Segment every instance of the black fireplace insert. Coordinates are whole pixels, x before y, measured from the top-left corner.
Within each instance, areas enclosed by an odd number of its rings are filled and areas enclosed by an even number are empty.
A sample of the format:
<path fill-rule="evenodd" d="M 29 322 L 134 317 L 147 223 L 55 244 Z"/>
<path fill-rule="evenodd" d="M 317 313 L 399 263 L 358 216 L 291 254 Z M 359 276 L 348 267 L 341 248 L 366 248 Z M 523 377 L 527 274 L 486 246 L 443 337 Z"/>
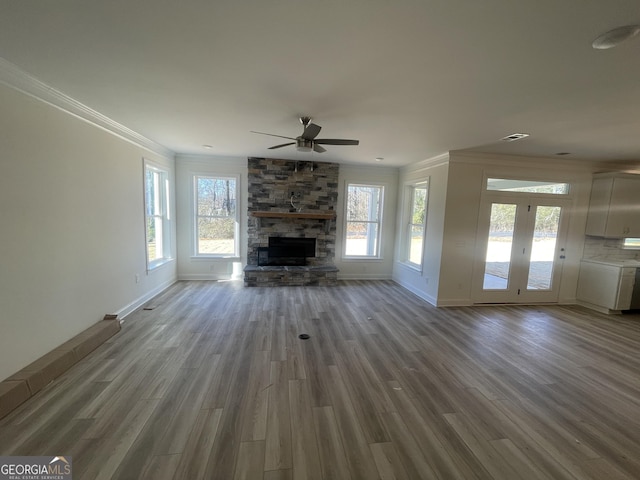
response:
<path fill-rule="evenodd" d="M 302 266 L 306 265 L 306 258 L 315 257 L 316 245 L 316 239 L 303 237 L 269 237 L 268 243 L 268 247 L 258 247 L 258 266 Z"/>

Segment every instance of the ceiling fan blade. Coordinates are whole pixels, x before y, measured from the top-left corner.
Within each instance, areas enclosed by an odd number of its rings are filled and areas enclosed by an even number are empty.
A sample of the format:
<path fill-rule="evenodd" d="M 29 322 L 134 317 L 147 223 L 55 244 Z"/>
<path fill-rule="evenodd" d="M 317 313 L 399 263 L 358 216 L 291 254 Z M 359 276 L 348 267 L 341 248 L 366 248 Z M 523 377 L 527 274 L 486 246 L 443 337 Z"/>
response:
<path fill-rule="evenodd" d="M 302 135 L 300 136 L 304 139 L 309 140 L 313 140 L 319 133 L 321 129 L 321 127 L 315 124 L 311 123 L 306 126 Z"/>
<path fill-rule="evenodd" d="M 359 140 L 341 139 L 318 139 L 314 141 L 316 144 L 339 145 L 359 145 Z"/>
<path fill-rule="evenodd" d="M 326 152 L 326 149 L 321 146 L 314 143 L 314 145 L 313 150 L 317 153 L 322 153 Z"/>
<path fill-rule="evenodd" d="M 296 143 L 294 142 L 289 142 L 291 143 L 287 143 L 274 146 L 267 148 L 270 149 L 274 149 L 281 148 L 286 146 L 293 145 Z"/>
<path fill-rule="evenodd" d="M 292 137 L 278 135 L 267 133 L 254 131 L 250 131 L 250 133 L 254 133 L 259 134 L 276 137 L 288 139 L 292 140 L 296 140 L 296 138 Z"/>

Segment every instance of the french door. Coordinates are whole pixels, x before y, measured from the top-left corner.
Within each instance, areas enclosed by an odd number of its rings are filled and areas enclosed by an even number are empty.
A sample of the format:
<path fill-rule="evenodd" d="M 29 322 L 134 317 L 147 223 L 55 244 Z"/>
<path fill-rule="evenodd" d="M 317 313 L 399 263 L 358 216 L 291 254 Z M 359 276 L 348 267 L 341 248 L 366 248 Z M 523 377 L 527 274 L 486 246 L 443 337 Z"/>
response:
<path fill-rule="evenodd" d="M 479 227 L 479 239 L 473 283 L 473 295 L 475 303 L 532 303 L 536 302 L 553 303 L 558 299 L 562 260 L 564 258 L 566 231 L 565 209 L 569 206 L 568 201 L 561 199 L 517 198 L 513 196 L 497 196 L 493 195 L 484 201 L 481 207 Z"/>

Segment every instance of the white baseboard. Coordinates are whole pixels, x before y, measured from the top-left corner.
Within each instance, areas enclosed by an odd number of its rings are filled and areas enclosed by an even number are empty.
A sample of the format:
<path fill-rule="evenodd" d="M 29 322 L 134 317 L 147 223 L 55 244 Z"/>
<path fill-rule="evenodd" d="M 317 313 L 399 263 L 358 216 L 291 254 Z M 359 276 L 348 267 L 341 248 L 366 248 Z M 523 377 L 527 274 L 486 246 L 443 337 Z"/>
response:
<path fill-rule="evenodd" d="M 586 308 L 596 311 L 600 313 L 611 315 L 612 314 L 620 314 L 623 313 L 619 310 L 612 310 L 606 307 L 604 307 L 586 302 L 578 300 L 577 304 Z"/>
<path fill-rule="evenodd" d="M 171 279 L 152 290 L 148 292 L 144 295 L 138 298 L 123 308 L 116 312 L 118 317 L 121 321 L 133 312 L 150 300 L 161 293 L 168 288 L 175 284 L 177 280 L 175 279 Z"/>
<path fill-rule="evenodd" d="M 178 281 L 187 281 L 192 280 L 196 281 L 201 280 L 206 281 L 208 280 L 215 281 L 226 280 L 224 281 L 233 280 L 242 280 L 242 277 L 234 276 L 227 274 L 218 274 L 213 273 L 209 274 L 186 274 L 178 275 Z"/>
<path fill-rule="evenodd" d="M 385 275 L 375 274 L 342 274 L 338 273 L 337 278 L 339 280 L 392 280 L 391 275 L 383 274 Z"/>
<path fill-rule="evenodd" d="M 572 297 L 568 298 L 561 298 L 558 300 L 558 304 L 561 305 L 574 305 L 578 303 L 576 297 Z"/>
<path fill-rule="evenodd" d="M 473 305 L 473 303 L 471 299 L 442 299 L 437 302 L 437 306 L 440 307 L 448 307 L 465 306 L 469 306 Z"/>
<path fill-rule="evenodd" d="M 429 295 L 424 292 L 417 289 L 413 286 L 409 284 L 405 284 L 399 281 L 395 277 L 394 281 L 399 285 L 412 293 L 422 299 L 426 301 L 432 305 L 437 306 L 437 299 Z"/>

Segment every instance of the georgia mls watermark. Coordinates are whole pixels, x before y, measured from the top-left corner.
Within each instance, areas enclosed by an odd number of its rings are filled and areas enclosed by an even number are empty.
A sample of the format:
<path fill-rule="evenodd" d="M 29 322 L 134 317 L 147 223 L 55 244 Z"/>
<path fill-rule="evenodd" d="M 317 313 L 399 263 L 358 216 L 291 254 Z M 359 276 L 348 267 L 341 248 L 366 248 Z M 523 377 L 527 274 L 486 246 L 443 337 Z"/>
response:
<path fill-rule="evenodd" d="M 72 464 L 71 457 L 67 456 L 0 456 L 0 480 L 72 480 Z"/>

